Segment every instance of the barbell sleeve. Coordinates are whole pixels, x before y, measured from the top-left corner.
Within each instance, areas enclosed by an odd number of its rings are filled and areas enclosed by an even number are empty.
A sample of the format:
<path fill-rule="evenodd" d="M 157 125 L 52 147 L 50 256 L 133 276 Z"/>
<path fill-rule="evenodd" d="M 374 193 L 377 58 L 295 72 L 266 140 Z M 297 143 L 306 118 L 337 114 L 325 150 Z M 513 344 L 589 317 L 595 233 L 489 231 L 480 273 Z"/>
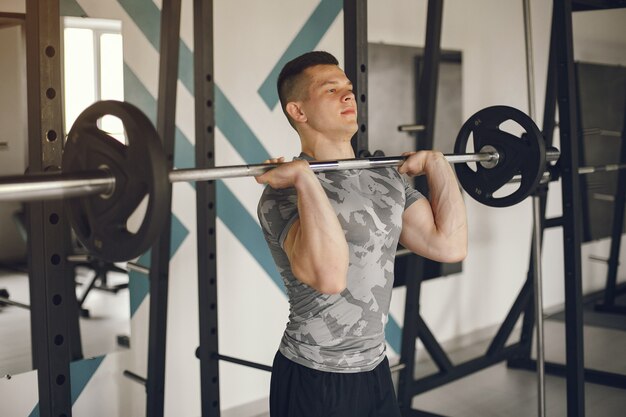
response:
<path fill-rule="evenodd" d="M 79 174 L 64 174 L 52 173 L 2 177 L 0 181 L 0 201 L 31 201 L 61 199 L 97 194 L 108 195 L 113 191 L 116 179 L 103 169 Z"/>

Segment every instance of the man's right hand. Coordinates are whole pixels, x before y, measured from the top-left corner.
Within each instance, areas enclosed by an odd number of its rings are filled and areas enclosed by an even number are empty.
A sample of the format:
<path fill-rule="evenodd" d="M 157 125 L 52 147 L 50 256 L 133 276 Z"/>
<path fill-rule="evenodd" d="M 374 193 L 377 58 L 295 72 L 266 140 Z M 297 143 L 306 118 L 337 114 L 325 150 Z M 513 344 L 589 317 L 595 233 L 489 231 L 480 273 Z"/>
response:
<path fill-rule="evenodd" d="M 274 158 L 264 161 L 265 164 L 279 164 L 279 166 L 266 172 L 259 176 L 255 177 L 257 183 L 270 185 L 273 189 L 281 189 L 295 186 L 298 181 L 305 175 L 314 175 L 307 162 L 303 160 L 297 160 L 285 163 L 283 157 L 278 158 Z"/>

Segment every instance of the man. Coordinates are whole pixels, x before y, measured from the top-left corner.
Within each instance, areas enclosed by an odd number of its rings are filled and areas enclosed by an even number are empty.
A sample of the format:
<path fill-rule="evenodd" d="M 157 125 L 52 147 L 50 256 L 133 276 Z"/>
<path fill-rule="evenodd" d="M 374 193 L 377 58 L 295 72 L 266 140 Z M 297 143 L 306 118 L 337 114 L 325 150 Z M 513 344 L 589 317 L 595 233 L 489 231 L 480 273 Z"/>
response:
<path fill-rule="evenodd" d="M 300 137 L 302 152 L 294 161 L 285 163 L 283 157 L 267 161 L 281 165 L 256 178 L 259 183 L 267 184 L 259 203 L 258 214 L 265 237 L 287 290 L 290 306 L 289 321 L 273 365 L 270 398 L 271 417 L 339 417 L 400 416 L 385 353 L 384 327 L 387 321 L 393 281 L 394 258 L 398 242 L 415 253 L 441 262 L 456 262 L 466 257 L 467 229 L 464 204 L 452 169 L 441 153 L 429 151 L 411 153 L 401 167 L 343 171 L 314 174 L 306 161 L 355 158 L 350 140 L 357 130 L 356 103 L 351 84 L 333 56 L 325 52 L 316 51 L 307 53 L 287 63 L 279 75 L 278 90 L 283 111 Z M 401 175 L 427 175 L 430 193 L 430 202 L 409 186 Z"/>

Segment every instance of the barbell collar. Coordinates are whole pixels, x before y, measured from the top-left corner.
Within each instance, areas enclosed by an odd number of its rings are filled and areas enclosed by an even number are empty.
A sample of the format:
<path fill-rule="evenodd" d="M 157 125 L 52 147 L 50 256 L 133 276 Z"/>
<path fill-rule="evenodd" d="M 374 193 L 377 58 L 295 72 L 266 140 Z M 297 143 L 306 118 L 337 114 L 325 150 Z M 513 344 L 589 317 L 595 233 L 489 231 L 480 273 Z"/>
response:
<path fill-rule="evenodd" d="M 626 163 L 624 164 L 611 164 L 600 166 L 579 167 L 578 174 L 584 175 L 599 172 L 607 172 L 618 171 L 626 168 Z"/>
<path fill-rule="evenodd" d="M 399 125 L 398 127 L 398 131 L 403 132 L 418 132 L 425 131 L 425 125 L 419 124 L 406 124 L 404 125 Z"/>

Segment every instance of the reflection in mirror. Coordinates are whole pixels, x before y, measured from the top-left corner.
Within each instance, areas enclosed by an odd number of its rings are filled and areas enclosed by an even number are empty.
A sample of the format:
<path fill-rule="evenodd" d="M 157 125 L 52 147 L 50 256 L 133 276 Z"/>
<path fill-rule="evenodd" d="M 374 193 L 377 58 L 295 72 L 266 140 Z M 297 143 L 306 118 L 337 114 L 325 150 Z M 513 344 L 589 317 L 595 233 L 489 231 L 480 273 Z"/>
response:
<path fill-rule="evenodd" d="M 121 22 L 99 19 L 63 18 L 63 41 L 64 121 L 67 132 L 79 113 L 95 101 L 108 99 L 123 100 L 123 64 Z M 127 346 L 130 332 L 130 305 L 128 287 L 128 275 L 123 264 L 110 263 L 91 257 L 73 236 L 71 251 L 68 259 L 75 273 L 77 314 L 80 324 L 80 341 L 74 342 L 73 352 L 80 351 L 85 358 L 99 356 Z M 26 247 L 27 234 L 23 204 L 0 202 L 0 377 L 32 370 L 30 303 Z M 0 176 L 23 174 L 27 168 L 28 154 L 26 88 L 26 52 L 24 16 L 4 16 L 0 11 L 0 50 L 4 56 L 0 63 L 0 132 L 0 162 Z M 118 118 L 100 120 L 100 128 L 124 142 L 124 131 Z"/>
<path fill-rule="evenodd" d="M 121 22 L 113 20 L 64 17 L 64 55 L 65 117 L 66 131 L 68 131 L 79 114 L 93 102 L 101 100 L 123 100 L 123 60 L 121 26 Z M 120 120 L 111 116 L 106 116 L 100 122 L 100 128 L 119 140 L 124 141 L 122 124 Z"/>

